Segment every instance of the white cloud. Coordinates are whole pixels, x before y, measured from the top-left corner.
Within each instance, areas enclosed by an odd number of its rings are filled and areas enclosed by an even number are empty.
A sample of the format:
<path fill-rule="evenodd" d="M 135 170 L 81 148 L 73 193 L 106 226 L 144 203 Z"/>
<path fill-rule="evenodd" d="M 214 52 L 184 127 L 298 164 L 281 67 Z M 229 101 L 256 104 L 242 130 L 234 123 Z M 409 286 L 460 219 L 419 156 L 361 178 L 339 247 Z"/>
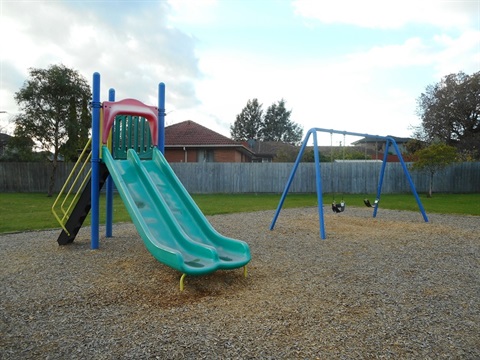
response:
<path fill-rule="evenodd" d="M 259 57 L 252 54 L 233 54 L 211 53 L 201 61 L 203 71 L 208 75 L 197 87 L 205 108 L 214 109 L 219 121 L 226 127 L 232 124 L 249 99 L 258 98 L 264 110 L 273 103 L 283 98 L 287 101 L 287 108 L 293 109 L 292 120 L 302 125 L 305 132 L 312 127 L 333 128 L 358 132 L 377 131 L 375 124 L 384 120 L 386 108 L 379 112 L 371 107 L 378 95 L 372 88 L 376 78 L 371 68 L 353 67 L 349 59 L 333 59 L 329 61 L 299 61 L 293 69 L 288 65 L 268 61 L 268 58 Z"/>
<path fill-rule="evenodd" d="M 420 38 L 411 38 L 406 40 L 403 44 L 380 46 L 373 47 L 365 52 L 359 53 L 355 53 L 348 55 L 352 64 L 357 64 L 361 66 L 372 68 L 392 68 L 416 66 L 428 64 L 432 62 L 430 51 Z"/>
<path fill-rule="evenodd" d="M 480 70 L 480 30 L 476 31 L 467 31 L 456 38 L 446 35 L 440 35 L 435 37 L 434 40 L 436 44 L 441 47 L 441 51 L 437 54 L 435 67 L 437 76 L 442 77 L 448 74 L 455 73 L 462 71 L 468 74 L 471 74 Z"/>
<path fill-rule="evenodd" d="M 195 40 L 190 36 L 167 24 L 169 6 L 164 2 L 136 2 L 126 11 L 100 2 L 93 7 L 83 3 L 57 2 L 48 1 L 30 2 L 2 2 L 2 18 L 0 24 L 1 67 L 2 109 L 14 114 L 17 108 L 12 95 L 19 89 L 28 76 L 28 68 L 46 68 L 51 65 L 60 63 L 79 71 L 90 83 L 93 72 L 99 71 L 102 76 L 102 99 L 107 99 L 109 87 L 115 87 L 118 99 L 128 97 L 135 98 L 150 104 L 156 104 L 158 83 L 162 81 L 168 84 L 168 94 L 170 106 L 182 108 L 190 108 L 199 104 L 194 85 L 196 81 L 202 77 L 195 52 Z M 106 11 L 98 6 L 107 6 Z"/>
<path fill-rule="evenodd" d="M 431 38 L 412 38 L 405 40 L 402 44 L 379 46 L 373 47 L 367 51 L 359 53 L 353 53 L 348 56 L 351 62 L 352 66 L 360 66 L 369 68 L 382 69 L 409 68 L 421 66 L 427 66 L 435 70 L 435 77 L 439 79 L 448 74 L 463 71 L 467 73 L 473 73 L 479 70 L 480 66 L 480 31 L 466 31 L 456 37 L 449 35 L 436 35 Z"/>
<path fill-rule="evenodd" d="M 169 5 L 172 7 L 172 11 L 170 15 L 171 20 L 177 23 L 196 24 L 209 24 L 214 20 L 216 15 L 212 10 L 216 7 L 218 0 L 168 0 Z"/>
<path fill-rule="evenodd" d="M 283 36 L 273 36 L 270 28 L 284 30 L 277 23 L 291 17 L 278 17 L 274 26 L 269 22 L 276 14 L 274 10 L 285 2 L 269 1 L 261 10 L 250 2 L 236 2 L 235 8 L 216 1 L 169 0 L 168 2 L 126 1 L 113 7 L 104 1 L 96 1 L 93 7 L 83 2 L 4 2 L 0 31 L 10 36 L 0 36 L 0 47 L 1 71 L 0 107 L 15 113 L 13 93 L 18 90 L 27 76 L 29 67 L 41 67 L 61 63 L 78 70 L 90 81 L 93 71 L 99 71 L 102 76 L 102 99 L 106 99 L 109 86 L 117 90 L 117 99 L 132 97 L 150 104 L 156 104 L 158 82 L 165 81 L 167 90 L 167 124 L 191 119 L 227 136 L 231 125 L 248 100 L 256 97 L 267 107 L 283 97 L 293 111 L 292 120 L 303 125 L 305 131 L 314 126 L 361 132 L 409 136 L 407 126 L 415 122 L 415 100 L 427 85 L 438 81 L 446 74 L 462 70 L 468 73 L 478 71 L 480 60 L 480 33 L 473 20 L 479 9 L 479 1 L 372 1 L 320 1 L 296 0 L 292 2 L 297 14 L 312 22 L 347 24 L 372 28 L 397 28 L 411 24 L 423 24 L 439 26 L 436 36 L 424 33 L 394 32 L 403 36 L 375 42 L 378 32 L 369 32 L 374 40 L 360 39 L 352 45 L 346 41 L 330 52 L 329 42 L 311 37 L 303 43 L 304 26 L 296 27 L 298 20 L 287 23 L 290 37 L 298 40 L 299 55 L 293 54 L 286 44 L 278 45 Z M 257 9 L 256 19 L 266 21 L 263 28 L 255 28 L 254 35 L 232 9 L 250 12 Z M 265 41 L 265 49 L 249 47 L 249 40 L 258 35 Z M 216 27 L 230 31 L 216 38 Z M 332 36 L 327 27 L 320 36 Z M 341 27 L 342 36 L 353 28 Z M 292 9 L 281 8 L 283 16 Z M 273 56 L 269 45 L 276 50 Z"/>
<path fill-rule="evenodd" d="M 312 127 L 332 128 L 357 132 L 385 135 L 407 136 L 411 134 L 410 125 L 416 125 L 419 121 L 415 113 L 416 100 L 426 86 L 437 81 L 447 73 L 437 74 L 436 70 L 463 60 L 466 51 L 475 51 L 474 37 L 466 33 L 458 38 L 422 39 L 418 37 L 407 39 L 403 43 L 374 47 L 362 52 L 357 52 L 325 58 L 303 58 L 287 63 L 276 61 L 265 55 L 242 51 L 225 53 L 220 51 L 211 51 L 202 55 L 200 66 L 206 77 L 196 85 L 205 110 L 196 114 L 209 122 L 207 109 L 215 109 L 216 122 L 224 125 L 224 130 L 235 121 L 235 117 L 246 104 L 247 100 L 257 97 L 265 108 L 284 97 L 288 107 L 293 109 L 292 120 L 301 124 L 305 131 Z M 431 78 L 426 77 L 425 83 L 419 81 L 415 76 L 420 73 L 431 73 Z"/>
<path fill-rule="evenodd" d="M 431 0 L 405 0 L 401 1 L 369 0 L 358 1 L 354 0 L 332 1 L 300 0 L 293 0 L 293 6 L 297 14 L 306 18 L 315 19 L 327 24 L 340 23 L 369 28 L 394 29 L 402 27 L 410 23 L 423 24 L 428 24 L 440 27 L 456 27 L 461 28 L 478 26 L 478 18 L 480 5 L 478 1 L 466 0 L 451 1 Z"/>

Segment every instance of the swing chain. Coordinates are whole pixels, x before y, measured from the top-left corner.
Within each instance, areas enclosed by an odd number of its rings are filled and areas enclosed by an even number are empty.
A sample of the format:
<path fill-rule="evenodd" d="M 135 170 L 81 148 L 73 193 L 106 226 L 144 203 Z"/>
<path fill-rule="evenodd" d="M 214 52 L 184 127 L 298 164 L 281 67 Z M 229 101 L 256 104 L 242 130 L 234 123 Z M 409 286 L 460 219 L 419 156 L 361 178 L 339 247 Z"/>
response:
<path fill-rule="evenodd" d="M 340 213 L 344 211 L 345 209 L 344 192 L 343 185 L 342 188 L 342 198 L 340 204 L 337 204 L 335 200 L 335 192 L 333 189 L 333 156 L 333 133 L 331 133 L 331 150 L 332 172 L 332 190 L 333 194 L 332 211 L 335 213 Z M 342 167 L 346 166 L 345 165 L 345 147 L 346 135 L 344 132 L 343 137 L 343 145 L 341 142 L 342 152 Z M 343 183 L 343 175 L 342 178 L 342 185 Z M 341 172 L 344 173 L 344 171 Z"/>

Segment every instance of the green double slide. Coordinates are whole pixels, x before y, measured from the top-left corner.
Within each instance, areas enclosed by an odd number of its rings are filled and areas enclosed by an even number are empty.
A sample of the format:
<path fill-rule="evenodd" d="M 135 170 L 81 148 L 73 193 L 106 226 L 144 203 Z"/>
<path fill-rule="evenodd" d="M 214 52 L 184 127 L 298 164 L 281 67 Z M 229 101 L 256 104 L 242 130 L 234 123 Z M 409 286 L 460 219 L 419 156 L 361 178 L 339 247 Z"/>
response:
<path fill-rule="evenodd" d="M 220 269 L 233 269 L 245 266 L 249 262 L 251 257 L 248 245 L 242 241 L 226 237 L 218 233 L 210 224 L 177 177 L 160 151 L 154 148 L 152 160 L 141 160 L 133 150 L 128 151 L 126 160 L 115 160 L 106 146 L 102 147 L 102 159 L 106 165 L 121 197 L 143 241 L 150 252 L 158 261 L 187 275 L 198 275 L 207 274 Z"/>

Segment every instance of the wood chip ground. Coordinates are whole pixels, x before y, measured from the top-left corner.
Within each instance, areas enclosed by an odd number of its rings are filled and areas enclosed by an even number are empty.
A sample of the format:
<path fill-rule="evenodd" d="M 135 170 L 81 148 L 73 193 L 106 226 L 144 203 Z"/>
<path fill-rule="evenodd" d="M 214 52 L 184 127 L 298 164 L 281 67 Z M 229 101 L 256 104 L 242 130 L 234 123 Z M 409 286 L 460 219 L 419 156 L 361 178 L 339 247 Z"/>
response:
<path fill-rule="evenodd" d="M 90 251 L 90 229 L 83 228 L 75 242 L 68 246 L 57 246 L 58 230 L 0 235 L 0 359 L 480 359 L 480 217 L 429 214 L 430 221 L 426 224 L 419 213 L 380 210 L 376 219 L 368 208 L 349 208 L 342 214 L 326 213 L 327 240 L 320 240 L 317 208 L 282 210 L 274 230 L 268 230 L 274 211 L 212 216 L 208 219 L 220 233 L 246 241 L 251 246 L 252 260 L 248 267 L 248 277 L 244 279 L 242 270 L 220 271 L 207 276 L 186 278 L 184 292 L 179 291 L 180 274 L 156 261 L 146 250 L 133 225 L 128 223 L 114 225 L 114 238 L 101 238 L 99 250 Z"/>

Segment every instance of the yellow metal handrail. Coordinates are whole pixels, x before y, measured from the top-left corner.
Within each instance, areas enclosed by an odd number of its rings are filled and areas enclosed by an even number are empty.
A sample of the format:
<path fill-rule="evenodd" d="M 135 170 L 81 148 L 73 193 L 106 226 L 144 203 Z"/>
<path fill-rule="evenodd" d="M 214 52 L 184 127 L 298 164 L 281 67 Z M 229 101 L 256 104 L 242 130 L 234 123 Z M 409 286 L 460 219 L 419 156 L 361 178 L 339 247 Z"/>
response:
<path fill-rule="evenodd" d="M 87 152 L 91 144 L 91 138 L 90 138 L 78 159 L 64 184 L 52 206 L 52 212 L 55 217 L 64 231 L 70 236 L 70 232 L 66 229 L 65 225 L 71 213 L 72 208 L 77 201 L 80 194 L 80 190 L 83 189 L 91 174 L 91 168 L 86 174 L 73 198 L 67 207 L 67 201 L 78 182 L 82 179 L 82 174 L 85 168 L 90 161 L 91 157 L 91 151 Z M 61 214 L 57 214 L 56 206 L 62 197 L 64 196 L 64 198 L 60 205 L 60 210 Z M 67 192 L 63 195 L 69 183 L 74 176 L 74 178 Z M 78 167 L 79 169 L 77 174 L 75 177 L 74 175 Z"/>

